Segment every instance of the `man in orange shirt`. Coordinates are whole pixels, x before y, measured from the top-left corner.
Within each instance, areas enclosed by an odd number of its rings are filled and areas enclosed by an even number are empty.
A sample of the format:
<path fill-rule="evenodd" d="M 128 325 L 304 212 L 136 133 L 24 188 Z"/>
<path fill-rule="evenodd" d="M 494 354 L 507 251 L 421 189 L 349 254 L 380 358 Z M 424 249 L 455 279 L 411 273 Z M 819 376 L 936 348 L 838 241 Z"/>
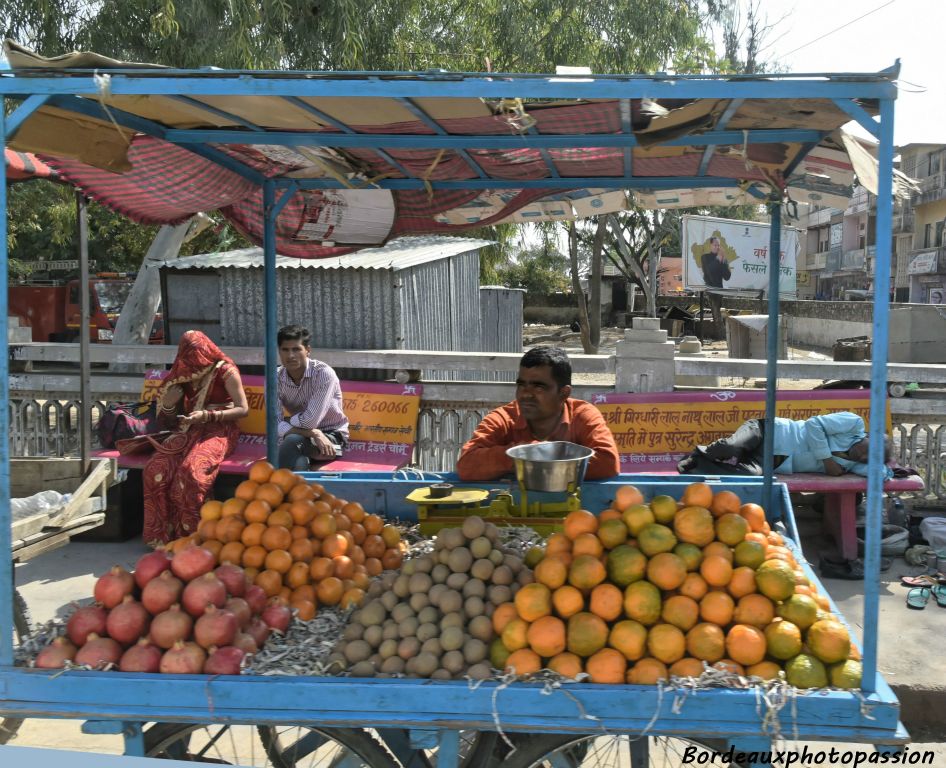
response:
<path fill-rule="evenodd" d="M 516 383 L 516 400 L 490 412 L 479 424 L 472 437 L 463 447 L 457 463 L 457 472 L 463 481 L 493 480 L 514 472 L 513 462 L 506 454 L 506 450 L 513 446 L 543 441 L 568 441 L 594 449 L 595 455 L 590 459 L 586 473 L 586 479 L 602 479 L 617 475 L 620 470 L 619 456 L 614 437 L 598 409 L 587 402 L 571 398 L 571 364 L 564 350 L 540 345 L 528 351 L 522 358 Z"/>

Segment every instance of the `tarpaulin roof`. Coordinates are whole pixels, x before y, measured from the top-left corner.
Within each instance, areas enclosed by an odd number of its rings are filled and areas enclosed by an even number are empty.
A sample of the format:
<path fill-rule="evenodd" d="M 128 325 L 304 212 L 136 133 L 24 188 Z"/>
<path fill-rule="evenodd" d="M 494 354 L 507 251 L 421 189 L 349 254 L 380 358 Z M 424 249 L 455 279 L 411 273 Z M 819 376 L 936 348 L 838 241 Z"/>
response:
<path fill-rule="evenodd" d="M 857 170 L 839 128 L 857 114 L 869 120 L 875 101 L 778 97 L 694 98 L 681 83 L 663 78 L 600 76 L 572 80 L 543 76 L 364 73 L 238 73 L 241 78 L 259 78 L 261 95 L 232 94 L 223 83 L 235 74 L 215 71 L 184 72 L 118 62 L 88 53 L 46 59 L 7 41 L 5 53 L 16 75 L 66 78 L 78 75 L 77 67 L 95 67 L 96 92 L 49 96 L 19 124 L 10 144 L 37 153 L 64 177 L 104 204 L 142 223 L 177 223 L 200 211 L 219 210 L 254 242 L 263 241 L 263 179 L 278 180 L 277 250 L 288 257 L 324 257 L 409 234 L 456 232 L 491 224 L 572 219 L 625 209 L 633 202 L 649 208 L 756 203 L 783 189 L 795 200 L 845 206 Z M 146 80 L 173 73 L 177 89 L 143 95 L 114 91 L 119 78 Z M 666 89 L 668 81 L 677 87 L 673 97 L 535 98 L 544 86 L 578 94 L 614 94 Z M 506 94 L 511 83 L 524 98 L 470 96 L 492 90 Z M 856 160 L 873 162 L 866 150 Z"/>
<path fill-rule="evenodd" d="M 23 181 L 36 178 L 57 178 L 56 172 L 34 155 L 30 153 L 20 152 L 6 148 L 4 154 L 7 181 Z"/>

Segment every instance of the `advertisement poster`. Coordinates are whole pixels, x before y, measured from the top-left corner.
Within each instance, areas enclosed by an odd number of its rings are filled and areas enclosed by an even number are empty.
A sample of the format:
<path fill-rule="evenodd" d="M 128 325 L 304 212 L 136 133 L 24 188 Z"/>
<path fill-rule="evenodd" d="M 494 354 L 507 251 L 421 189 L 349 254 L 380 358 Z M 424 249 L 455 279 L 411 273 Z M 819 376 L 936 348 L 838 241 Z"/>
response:
<path fill-rule="evenodd" d="M 768 286 L 770 257 L 769 250 L 770 226 L 766 224 L 698 216 L 684 216 L 682 220 L 682 249 L 684 257 L 684 282 L 687 289 L 698 291 L 716 289 L 766 290 Z M 779 256 L 779 293 L 793 295 L 796 291 L 796 263 L 800 241 L 798 229 L 783 228 L 781 235 L 781 252 Z"/>

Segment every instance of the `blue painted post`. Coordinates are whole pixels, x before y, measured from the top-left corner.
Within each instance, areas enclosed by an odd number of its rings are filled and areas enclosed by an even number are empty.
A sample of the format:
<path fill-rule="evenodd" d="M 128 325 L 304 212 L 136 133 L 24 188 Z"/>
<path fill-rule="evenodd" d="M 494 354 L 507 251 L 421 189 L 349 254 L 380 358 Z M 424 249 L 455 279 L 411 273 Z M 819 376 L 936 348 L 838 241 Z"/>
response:
<path fill-rule="evenodd" d="M 775 510 L 775 497 L 773 492 L 774 450 L 774 426 L 779 345 L 779 284 L 780 262 L 781 195 L 770 200 L 770 239 L 769 252 L 768 315 L 766 346 L 767 350 L 767 368 L 764 446 L 764 477 L 763 498 L 766 511 Z"/>
<path fill-rule="evenodd" d="M 873 630 L 864 632 L 864 646 L 862 687 L 866 693 L 877 691 L 877 672 L 878 634 L 873 628 L 877 628 L 879 617 L 879 589 L 880 545 L 882 518 L 883 454 L 886 420 L 886 398 L 888 346 L 889 295 L 892 226 L 894 99 L 885 99 L 880 102 L 880 133 L 876 230 L 876 251 L 874 285 L 873 342 L 872 348 L 867 501 L 867 517 L 865 551 L 865 582 L 863 627 Z"/>
<path fill-rule="evenodd" d="M 275 181 L 267 179 L 263 185 L 264 241 L 264 268 L 265 320 L 264 327 L 265 361 L 265 392 L 267 455 L 270 462 L 275 464 L 278 450 L 277 439 L 277 427 L 278 405 L 276 372 L 277 366 L 277 354 L 276 341 L 277 325 L 276 302 L 276 234 Z"/>
<path fill-rule="evenodd" d="M 8 336 L 8 289 L 7 216 L 6 171 L 4 165 L 4 178 L 0 180 L 0 334 L 3 352 L 0 356 L 0 607 L 0 643 L 0 666 L 13 665 L 13 577 L 11 528 L 12 520 L 10 505 L 9 419 Z M 0 153 L 5 153 L 5 98 L 0 95 Z"/>

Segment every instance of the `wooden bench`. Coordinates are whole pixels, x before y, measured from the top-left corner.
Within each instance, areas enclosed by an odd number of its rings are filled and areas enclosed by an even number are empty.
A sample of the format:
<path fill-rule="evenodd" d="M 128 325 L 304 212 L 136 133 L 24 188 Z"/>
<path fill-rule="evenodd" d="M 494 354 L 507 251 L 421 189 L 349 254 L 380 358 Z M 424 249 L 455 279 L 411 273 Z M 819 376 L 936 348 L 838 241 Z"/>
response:
<path fill-rule="evenodd" d="M 320 471 L 342 472 L 361 471 L 395 471 L 411 462 L 417 435 L 417 426 L 422 384 L 403 384 L 384 382 L 359 382 L 342 380 L 343 410 L 349 418 L 350 442 L 342 458 L 319 466 Z M 264 381 L 262 376 L 247 375 L 242 377 L 250 411 L 239 423 L 241 431 L 238 444 L 234 451 L 221 465 L 220 474 L 245 475 L 253 463 L 267 457 Z M 116 458 L 119 468 L 141 469 L 151 457 L 149 453 L 121 456 L 116 449 L 94 451 L 95 456 Z M 155 397 L 167 372 L 162 370 L 148 370 L 145 375 L 140 400 L 150 400 Z"/>
<path fill-rule="evenodd" d="M 730 434 L 747 419 L 764 417 L 765 392 L 720 390 L 638 394 L 596 394 L 592 402 L 601 410 L 614 434 L 620 454 L 622 473 L 677 474 L 676 465 L 697 445 L 705 445 Z M 825 524 L 833 535 L 843 557 L 850 560 L 858 556 L 855 523 L 857 494 L 866 492 L 868 478 L 850 473 L 837 477 L 816 473 L 776 474 L 777 481 L 785 483 L 790 492 L 817 492 L 825 494 Z M 777 393 L 777 416 L 799 420 L 839 411 L 849 411 L 862 416 L 867 424 L 869 415 L 869 390 L 815 390 L 811 391 L 781 391 Z M 923 490 L 924 482 L 918 475 L 885 481 L 883 489 L 888 493 Z M 886 427 L 890 430 L 889 406 Z"/>

